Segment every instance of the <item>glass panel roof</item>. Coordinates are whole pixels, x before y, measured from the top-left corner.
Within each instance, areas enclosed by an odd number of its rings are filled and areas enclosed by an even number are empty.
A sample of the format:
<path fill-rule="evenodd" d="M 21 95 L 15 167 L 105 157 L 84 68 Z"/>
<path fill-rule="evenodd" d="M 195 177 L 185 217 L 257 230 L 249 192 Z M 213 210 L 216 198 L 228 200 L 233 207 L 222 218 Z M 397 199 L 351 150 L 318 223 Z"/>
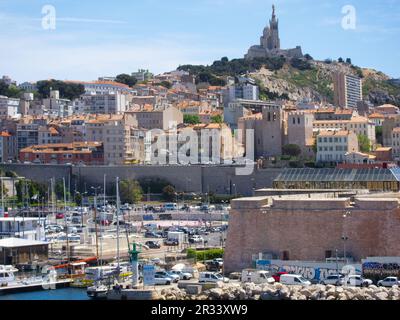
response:
<path fill-rule="evenodd" d="M 289 169 L 285 169 L 275 180 L 275 182 L 327 182 L 331 181 L 362 182 L 372 181 L 373 182 L 393 182 L 400 181 L 400 168 L 386 169 L 381 168 L 373 169 L 333 169 L 329 168 L 317 169 L 308 168 L 296 169 L 291 168 Z"/>

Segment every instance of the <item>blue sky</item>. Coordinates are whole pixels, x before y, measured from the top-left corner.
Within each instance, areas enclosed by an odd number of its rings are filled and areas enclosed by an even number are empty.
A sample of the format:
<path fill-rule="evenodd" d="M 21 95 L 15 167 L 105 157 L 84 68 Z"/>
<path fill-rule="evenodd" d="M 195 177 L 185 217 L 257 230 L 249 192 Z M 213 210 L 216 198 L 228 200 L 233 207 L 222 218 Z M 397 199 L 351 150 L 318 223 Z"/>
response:
<path fill-rule="evenodd" d="M 134 72 L 139 68 L 148 68 L 157 73 L 173 70 L 181 64 L 209 64 L 222 57 L 236 58 L 243 57 L 250 45 L 259 43 L 259 38 L 271 14 L 271 5 L 275 3 L 280 24 L 281 47 L 286 48 L 302 45 L 304 53 L 309 53 L 316 59 L 350 57 L 355 64 L 380 70 L 396 78 L 400 78 L 400 0 L 186 0 L 116 0 L 110 1 L 86 0 L 0 0 L 0 76 L 5 73 L 20 82 L 51 78 L 75 80 L 92 80 L 98 77 Z M 356 10 L 357 23 L 355 30 L 344 30 L 341 25 L 342 9 L 344 5 L 353 5 Z M 44 30 L 41 25 L 42 7 L 48 4 L 56 8 L 56 30 Z"/>

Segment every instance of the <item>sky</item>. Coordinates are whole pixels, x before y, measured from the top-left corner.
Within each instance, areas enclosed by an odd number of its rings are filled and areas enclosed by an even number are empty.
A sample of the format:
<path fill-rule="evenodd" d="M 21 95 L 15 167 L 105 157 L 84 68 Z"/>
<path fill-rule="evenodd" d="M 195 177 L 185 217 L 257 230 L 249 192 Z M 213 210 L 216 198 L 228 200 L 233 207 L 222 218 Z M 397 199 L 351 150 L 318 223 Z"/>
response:
<path fill-rule="evenodd" d="M 400 78 L 400 0 L 178 0 L 0 0 L 0 77 L 4 74 L 20 82 L 54 78 L 62 80 L 94 80 L 101 76 L 114 76 L 121 73 L 131 73 L 140 68 L 149 69 L 156 74 L 173 70 L 184 64 L 210 64 L 221 57 L 242 58 L 251 45 L 258 44 L 263 30 L 271 16 L 272 4 L 276 4 L 276 12 L 280 26 L 281 48 L 292 48 L 301 44 L 304 53 L 308 53 L 316 59 L 323 60 L 327 58 L 351 58 L 354 64 L 379 70 L 394 78 Z M 341 12 L 346 4 L 355 8 L 355 28 L 343 28 L 342 20 L 349 14 Z M 55 10 L 55 29 L 43 28 L 43 17 L 46 26 L 49 20 L 48 11 L 41 12 L 45 5 L 51 5 Z"/>

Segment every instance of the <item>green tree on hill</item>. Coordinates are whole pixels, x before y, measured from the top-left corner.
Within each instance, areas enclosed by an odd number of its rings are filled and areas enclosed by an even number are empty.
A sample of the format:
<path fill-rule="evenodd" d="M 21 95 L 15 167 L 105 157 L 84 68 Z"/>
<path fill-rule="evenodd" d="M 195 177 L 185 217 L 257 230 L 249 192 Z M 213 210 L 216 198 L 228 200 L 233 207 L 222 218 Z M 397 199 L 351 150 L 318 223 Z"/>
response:
<path fill-rule="evenodd" d="M 172 83 L 168 81 L 162 81 L 160 84 L 160 86 L 162 86 L 168 89 L 171 89 L 172 87 Z"/>
<path fill-rule="evenodd" d="M 82 84 L 73 83 L 69 83 L 62 81 L 52 79 L 52 80 L 37 81 L 37 86 L 39 98 L 48 98 L 50 95 L 50 90 L 58 90 L 61 98 L 70 99 L 68 100 L 73 100 L 84 94 L 85 90 Z"/>
<path fill-rule="evenodd" d="M 129 85 L 127 86 L 131 87 L 135 85 L 136 85 L 137 81 L 138 80 L 134 77 L 128 74 L 118 74 L 115 81 L 122 84 Z"/>

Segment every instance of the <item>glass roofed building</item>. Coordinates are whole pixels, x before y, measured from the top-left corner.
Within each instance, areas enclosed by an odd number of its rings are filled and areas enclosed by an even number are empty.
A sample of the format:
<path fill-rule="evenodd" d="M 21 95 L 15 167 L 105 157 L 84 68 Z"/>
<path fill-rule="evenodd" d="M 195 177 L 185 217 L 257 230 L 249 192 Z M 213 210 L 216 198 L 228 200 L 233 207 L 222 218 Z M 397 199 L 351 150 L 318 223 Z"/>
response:
<path fill-rule="evenodd" d="M 385 169 L 381 168 L 363 169 L 333 169 L 325 168 L 321 169 L 307 168 L 302 169 L 285 169 L 274 181 L 273 185 L 275 189 L 367 189 L 373 191 L 391 191 L 398 192 L 400 189 L 400 168 Z"/>

